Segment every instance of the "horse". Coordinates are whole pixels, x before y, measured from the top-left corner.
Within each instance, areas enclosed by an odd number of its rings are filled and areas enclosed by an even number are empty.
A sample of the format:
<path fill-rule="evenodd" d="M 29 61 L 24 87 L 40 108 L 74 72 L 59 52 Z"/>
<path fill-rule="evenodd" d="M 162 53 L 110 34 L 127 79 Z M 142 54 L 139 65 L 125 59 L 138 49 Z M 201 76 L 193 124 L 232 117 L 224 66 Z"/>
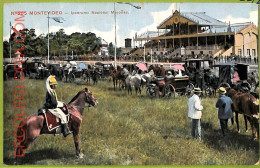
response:
<path fill-rule="evenodd" d="M 70 116 L 69 123 L 68 121 L 69 130 L 73 132 L 73 135 L 76 152 L 76 156 L 79 158 L 83 158 L 83 153 L 80 152 L 79 141 L 79 131 L 82 119 L 82 116 L 84 111 L 85 103 L 88 103 L 90 107 L 91 106 L 95 106 L 99 103 L 98 102 L 94 96 L 93 97 L 92 93 L 86 88 L 77 93 L 68 104 L 67 106 L 68 112 Z M 24 120 L 25 121 L 20 123 L 18 131 L 17 130 L 18 140 L 15 142 L 18 143 L 16 151 L 17 155 L 19 155 L 19 152 L 23 151 L 25 152 L 27 148 L 31 145 L 38 136 L 42 134 L 57 134 L 56 129 L 51 130 L 50 132 L 49 130 L 46 123 L 44 115 L 36 114 L 34 114 L 29 116 Z M 16 160 L 18 159 L 16 156 Z"/>
<path fill-rule="evenodd" d="M 152 80 L 153 78 L 154 77 L 152 73 L 148 72 L 148 73 L 141 74 L 141 76 L 144 80 L 145 79 L 146 82 L 142 83 L 145 84 L 147 87 Z M 143 86 L 143 85 L 142 84 L 142 86 Z"/>
<path fill-rule="evenodd" d="M 139 90 L 140 95 L 141 93 L 141 84 L 146 82 L 144 78 L 139 74 L 131 75 L 129 74 L 125 80 L 127 89 L 128 91 L 128 95 L 130 91 L 131 95 L 132 93 L 132 86 L 134 86 L 136 91 L 136 95 L 137 94 Z"/>
<path fill-rule="evenodd" d="M 124 82 L 125 79 L 122 68 L 118 66 L 117 69 L 117 71 L 112 65 L 109 70 L 110 70 L 110 74 L 111 74 L 113 81 L 114 89 L 114 91 L 116 87 L 118 82 L 119 82 L 119 89 L 120 87 L 120 81 Z"/>
<path fill-rule="evenodd" d="M 90 83 L 91 75 L 91 70 L 89 69 L 83 69 L 82 72 L 83 79 L 86 80 L 86 83 Z"/>
<path fill-rule="evenodd" d="M 148 71 L 149 73 L 152 69 L 153 71 L 155 76 L 160 76 L 161 72 L 161 68 L 159 66 L 151 65 L 150 65 L 148 69 Z"/>
<path fill-rule="evenodd" d="M 238 131 L 239 131 L 238 113 L 243 114 L 244 116 L 244 117 L 246 128 L 247 131 L 247 120 L 249 121 L 252 129 L 253 138 L 255 139 L 259 138 L 259 114 L 259 104 L 257 99 L 252 95 L 248 93 L 242 93 L 235 90 L 231 88 L 227 88 L 227 96 L 228 96 L 232 99 L 233 103 L 234 111 L 236 115 L 236 120 Z"/>
<path fill-rule="evenodd" d="M 93 81 L 93 85 L 97 85 L 98 81 L 99 77 L 100 79 L 101 73 L 99 72 L 99 68 L 95 68 L 92 72 L 91 70 L 91 76 Z"/>

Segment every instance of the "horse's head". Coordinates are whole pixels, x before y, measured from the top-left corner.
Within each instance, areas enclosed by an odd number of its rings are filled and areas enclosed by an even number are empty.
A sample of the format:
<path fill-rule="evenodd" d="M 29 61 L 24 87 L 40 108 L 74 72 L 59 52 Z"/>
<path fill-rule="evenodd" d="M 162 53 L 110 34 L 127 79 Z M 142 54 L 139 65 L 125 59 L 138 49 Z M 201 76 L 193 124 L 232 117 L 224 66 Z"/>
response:
<path fill-rule="evenodd" d="M 91 106 L 96 106 L 98 103 L 97 99 L 96 99 L 88 89 L 89 88 L 85 88 L 84 93 L 85 91 L 85 102 L 89 103 Z"/>

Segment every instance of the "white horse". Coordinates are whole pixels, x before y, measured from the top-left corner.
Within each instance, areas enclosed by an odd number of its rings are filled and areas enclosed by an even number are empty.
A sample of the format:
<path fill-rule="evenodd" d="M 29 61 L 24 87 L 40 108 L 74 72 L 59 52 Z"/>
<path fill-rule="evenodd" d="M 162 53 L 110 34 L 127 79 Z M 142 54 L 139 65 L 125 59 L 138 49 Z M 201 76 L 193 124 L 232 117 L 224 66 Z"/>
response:
<path fill-rule="evenodd" d="M 134 86 L 136 91 L 136 95 L 137 94 L 139 90 L 140 95 L 141 93 L 141 84 L 146 82 L 146 80 L 139 74 L 131 75 L 129 74 L 126 79 L 126 86 L 128 91 L 128 95 L 130 91 L 132 95 L 132 87 Z"/>
<path fill-rule="evenodd" d="M 148 86 L 149 84 L 152 80 L 154 76 L 153 72 L 147 72 L 149 73 L 145 73 L 140 76 L 145 79 L 145 82 L 141 84 L 144 85 Z"/>

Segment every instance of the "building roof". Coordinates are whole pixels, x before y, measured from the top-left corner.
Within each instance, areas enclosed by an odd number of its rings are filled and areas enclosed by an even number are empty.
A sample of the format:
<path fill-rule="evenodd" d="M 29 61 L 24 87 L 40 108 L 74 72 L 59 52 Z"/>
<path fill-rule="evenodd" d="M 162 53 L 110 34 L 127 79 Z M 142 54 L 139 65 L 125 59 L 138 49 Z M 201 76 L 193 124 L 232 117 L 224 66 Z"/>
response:
<path fill-rule="evenodd" d="M 226 23 L 223 22 L 209 16 L 204 12 L 179 12 L 176 10 L 173 14 L 164 20 L 158 27 L 159 28 L 165 28 L 165 25 L 171 25 L 176 22 L 174 22 L 174 18 L 179 17 L 179 16 L 191 22 L 191 24 L 203 25 L 212 26 L 226 26 Z"/>
<path fill-rule="evenodd" d="M 232 32 L 236 33 L 245 28 L 249 26 L 251 24 L 247 22 L 243 24 L 241 24 L 233 25 L 221 27 L 214 27 L 207 30 L 201 33 L 202 34 L 218 33 L 223 33 Z M 230 26 L 230 31 L 229 29 Z"/>
<path fill-rule="evenodd" d="M 196 24 L 203 25 L 220 26 L 224 26 L 227 24 L 223 22 L 209 16 L 204 13 L 206 12 L 182 12 L 179 14 L 183 17 L 196 23 Z"/>

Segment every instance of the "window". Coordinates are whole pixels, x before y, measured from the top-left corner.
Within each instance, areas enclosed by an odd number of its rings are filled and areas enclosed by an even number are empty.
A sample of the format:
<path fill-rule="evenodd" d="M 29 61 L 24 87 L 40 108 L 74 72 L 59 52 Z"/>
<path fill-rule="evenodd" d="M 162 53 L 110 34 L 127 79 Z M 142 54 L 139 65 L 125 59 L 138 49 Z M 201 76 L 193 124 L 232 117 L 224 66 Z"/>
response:
<path fill-rule="evenodd" d="M 242 50 L 240 49 L 238 49 L 238 55 L 241 56 L 242 56 Z"/>
<path fill-rule="evenodd" d="M 250 49 L 247 49 L 247 56 L 250 56 Z"/>
<path fill-rule="evenodd" d="M 252 49 L 252 55 L 255 56 L 256 56 L 256 54 L 255 49 Z"/>

